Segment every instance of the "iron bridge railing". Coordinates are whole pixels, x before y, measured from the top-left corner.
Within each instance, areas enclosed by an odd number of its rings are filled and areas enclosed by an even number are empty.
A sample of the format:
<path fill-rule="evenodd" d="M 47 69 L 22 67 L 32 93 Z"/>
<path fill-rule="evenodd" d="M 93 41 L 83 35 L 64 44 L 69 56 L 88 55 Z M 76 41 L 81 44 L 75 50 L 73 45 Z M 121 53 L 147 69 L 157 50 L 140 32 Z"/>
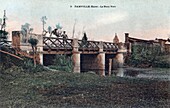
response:
<path fill-rule="evenodd" d="M 73 47 L 73 43 L 72 45 L 73 39 L 66 39 L 54 37 L 43 37 L 43 49 L 46 50 L 67 50 L 72 51 Z M 85 43 L 82 42 L 82 40 L 78 40 L 78 47 L 79 51 L 97 51 L 95 52 L 99 51 L 100 48 L 102 43 L 103 47 L 102 45 L 104 51 L 107 52 L 116 52 L 118 49 L 118 45 L 114 43 L 110 42 L 106 42 L 94 41 L 88 41 Z"/>

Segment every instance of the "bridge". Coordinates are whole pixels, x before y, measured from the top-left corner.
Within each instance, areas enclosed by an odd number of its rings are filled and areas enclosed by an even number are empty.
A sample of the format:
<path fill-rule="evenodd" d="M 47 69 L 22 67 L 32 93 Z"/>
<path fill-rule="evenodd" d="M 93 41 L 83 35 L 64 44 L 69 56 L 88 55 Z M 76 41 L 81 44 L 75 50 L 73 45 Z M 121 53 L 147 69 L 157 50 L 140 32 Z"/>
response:
<path fill-rule="evenodd" d="M 43 37 L 43 50 L 45 54 L 72 54 L 72 52 L 74 47 L 78 47 L 78 51 L 79 51 L 83 54 L 98 54 L 100 49 L 101 49 L 102 46 L 103 51 L 110 54 L 114 54 L 116 53 L 118 49 L 118 45 L 114 43 L 110 42 L 91 41 L 87 41 L 87 43 L 85 44 L 83 44 L 82 40 L 72 39 L 66 39 L 66 40 L 62 38 L 52 37 Z M 73 42 L 74 40 L 74 44 Z"/>
<path fill-rule="evenodd" d="M 68 56 L 72 56 L 73 68 L 73 72 L 79 73 L 81 72 L 90 71 L 94 71 L 99 74 L 101 75 L 105 75 L 107 71 L 114 68 L 115 67 L 120 67 L 123 65 L 124 59 L 123 55 L 126 53 L 126 49 L 122 43 L 105 42 L 101 41 L 92 41 L 88 40 L 85 44 L 80 40 L 75 38 L 73 39 L 66 39 L 55 37 L 46 37 L 39 35 L 35 35 L 34 38 L 38 38 L 39 42 L 37 46 L 37 51 L 39 55 L 40 63 L 44 65 L 49 65 L 52 60 L 55 56 L 57 54 L 64 54 Z M 19 49 L 23 52 L 24 51 L 28 53 L 32 51 L 31 46 L 27 43 L 22 43 L 21 40 L 21 35 L 19 31 L 13 31 L 12 34 L 12 39 L 13 47 Z M 109 64 L 112 63 L 112 65 Z"/>

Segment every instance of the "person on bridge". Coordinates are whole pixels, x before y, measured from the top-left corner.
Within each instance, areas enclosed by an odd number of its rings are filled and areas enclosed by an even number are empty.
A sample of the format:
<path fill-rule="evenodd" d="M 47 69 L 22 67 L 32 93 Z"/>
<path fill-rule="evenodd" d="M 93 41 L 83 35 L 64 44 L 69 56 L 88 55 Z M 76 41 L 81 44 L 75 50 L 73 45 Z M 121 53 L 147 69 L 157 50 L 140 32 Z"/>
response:
<path fill-rule="evenodd" d="M 58 37 L 60 37 L 60 34 L 57 28 L 55 29 L 51 32 L 50 36 L 50 38 L 52 34 L 53 34 Z"/>
<path fill-rule="evenodd" d="M 63 45 L 64 47 L 68 38 L 67 33 L 66 35 L 66 31 L 63 31 L 63 34 L 61 36 L 63 39 Z"/>

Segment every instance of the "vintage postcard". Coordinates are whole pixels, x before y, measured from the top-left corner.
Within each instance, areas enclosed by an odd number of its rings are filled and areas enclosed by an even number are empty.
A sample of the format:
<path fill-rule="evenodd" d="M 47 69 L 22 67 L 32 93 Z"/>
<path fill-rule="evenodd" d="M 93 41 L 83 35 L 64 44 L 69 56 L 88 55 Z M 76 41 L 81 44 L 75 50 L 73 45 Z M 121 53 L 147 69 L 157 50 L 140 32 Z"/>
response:
<path fill-rule="evenodd" d="M 170 1 L 166 0 L 0 0 L 0 89 L 0 108 L 169 108 L 170 106 Z"/>

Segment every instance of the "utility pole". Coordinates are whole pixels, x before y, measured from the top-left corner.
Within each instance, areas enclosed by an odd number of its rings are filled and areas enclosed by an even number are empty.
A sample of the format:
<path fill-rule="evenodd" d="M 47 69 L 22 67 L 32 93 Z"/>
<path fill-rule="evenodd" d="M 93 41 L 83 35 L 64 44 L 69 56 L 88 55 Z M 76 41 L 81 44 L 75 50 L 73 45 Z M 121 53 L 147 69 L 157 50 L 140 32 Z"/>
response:
<path fill-rule="evenodd" d="M 45 29 L 44 29 L 46 22 L 45 20 L 47 20 L 47 17 L 45 16 L 44 15 L 41 19 L 43 27 L 42 35 L 45 31 Z"/>
<path fill-rule="evenodd" d="M 73 33 L 72 38 L 74 38 L 75 28 L 77 20 L 75 18 L 75 21 L 73 27 Z"/>

